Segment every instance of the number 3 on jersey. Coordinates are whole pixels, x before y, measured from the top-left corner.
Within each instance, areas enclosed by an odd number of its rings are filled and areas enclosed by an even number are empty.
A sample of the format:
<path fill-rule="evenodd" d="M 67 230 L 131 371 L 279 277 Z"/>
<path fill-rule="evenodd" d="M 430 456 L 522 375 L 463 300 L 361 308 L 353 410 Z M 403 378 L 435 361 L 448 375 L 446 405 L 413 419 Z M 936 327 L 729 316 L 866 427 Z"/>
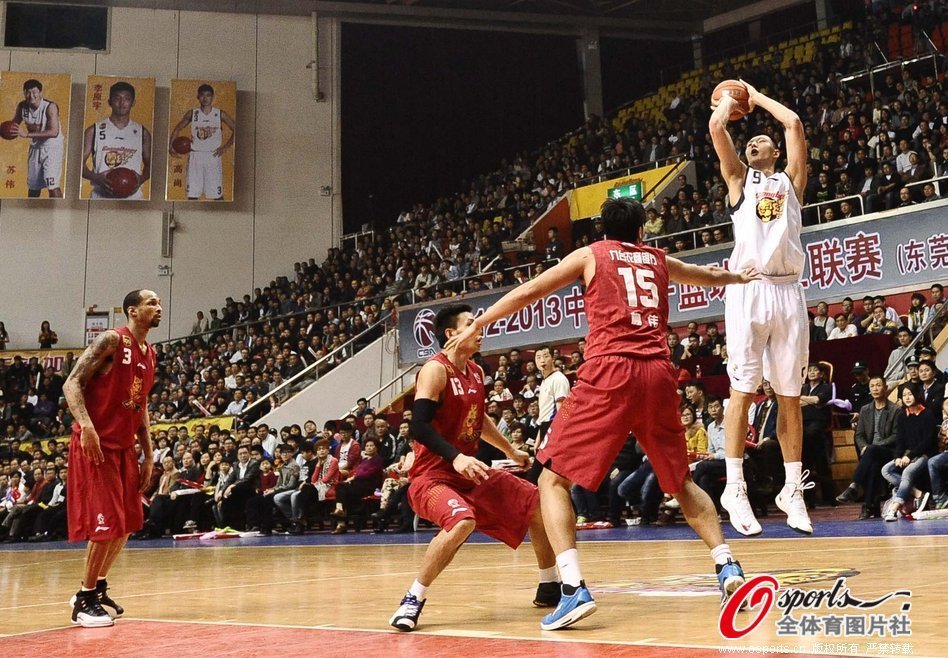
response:
<path fill-rule="evenodd" d="M 132 360 L 132 353 L 129 348 L 125 347 L 123 350 L 122 364 L 127 365 L 131 364 Z"/>
<path fill-rule="evenodd" d="M 656 308 L 659 304 L 658 290 L 653 280 L 655 273 L 649 269 L 639 269 L 628 267 L 618 267 L 617 272 L 624 279 L 628 299 L 628 303 L 631 308 Z"/>

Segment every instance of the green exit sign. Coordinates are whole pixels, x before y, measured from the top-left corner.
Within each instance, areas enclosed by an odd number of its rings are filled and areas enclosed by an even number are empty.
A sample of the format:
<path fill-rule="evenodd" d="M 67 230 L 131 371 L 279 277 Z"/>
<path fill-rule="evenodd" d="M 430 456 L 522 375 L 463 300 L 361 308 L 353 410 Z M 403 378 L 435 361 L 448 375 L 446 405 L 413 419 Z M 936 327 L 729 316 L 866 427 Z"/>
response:
<path fill-rule="evenodd" d="M 609 197 L 614 199 L 623 198 L 631 198 L 638 201 L 641 201 L 643 196 L 643 188 L 642 181 L 634 181 L 629 184 L 615 187 L 610 190 Z"/>

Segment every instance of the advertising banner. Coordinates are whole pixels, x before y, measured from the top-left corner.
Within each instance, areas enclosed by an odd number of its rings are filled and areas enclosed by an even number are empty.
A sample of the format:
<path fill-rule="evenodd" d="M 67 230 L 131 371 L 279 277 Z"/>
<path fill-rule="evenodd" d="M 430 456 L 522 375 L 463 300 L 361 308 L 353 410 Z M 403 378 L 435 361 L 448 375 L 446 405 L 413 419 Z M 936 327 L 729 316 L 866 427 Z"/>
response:
<path fill-rule="evenodd" d="M 900 289 L 927 288 L 934 282 L 948 282 L 948 224 L 945 220 L 948 202 L 940 201 L 932 204 L 915 206 L 913 210 L 881 217 L 877 215 L 805 229 L 802 239 L 807 261 L 802 281 L 810 306 L 822 300 L 830 302 Z M 492 324 L 486 329 L 482 351 L 491 352 L 541 344 L 577 340 L 587 334 L 581 284 L 570 284 L 512 316 Z M 421 305 L 401 307 L 398 314 L 399 359 L 402 364 L 423 362 L 439 350 L 434 332 L 434 319 L 440 306 L 459 301 L 453 298 Z M 724 289 L 673 284 L 669 286 L 670 314 L 669 322 L 675 325 L 724 317 Z M 684 255 L 681 260 L 694 264 L 727 266 L 731 249 L 728 245 Z M 510 289 L 505 288 L 463 297 L 478 316 Z"/>
<path fill-rule="evenodd" d="M 172 80 L 170 94 L 170 127 L 165 197 L 169 201 L 234 201 L 234 174 L 237 90 L 235 81 Z"/>
<path fill-rule="evenodd" d="M 2 72 L 0 76 L 0 129 L 0 163 L 3 173 L 3 182 L 0 186 L 0 198 L 63 198 L 66 185 L 66 169 L 71 87 L 71 77 L 64 73 Z"/>
<path fill-rule="evenodd" d="M 80 199 L 149 200 L 151 195 L 151 165 L 155 94 L 155 78 L 139 78 L 93 75 L 88 77 L 84 114 L 83 152 L 81 161 L 82 181 L 80 188 Z"/>

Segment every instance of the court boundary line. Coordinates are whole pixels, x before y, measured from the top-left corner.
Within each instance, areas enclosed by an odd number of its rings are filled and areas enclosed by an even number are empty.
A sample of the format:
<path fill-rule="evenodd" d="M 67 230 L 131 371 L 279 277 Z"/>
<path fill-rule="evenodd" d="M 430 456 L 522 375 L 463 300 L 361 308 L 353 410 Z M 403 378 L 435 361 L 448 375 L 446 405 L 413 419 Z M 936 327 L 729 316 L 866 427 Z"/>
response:
<path fill-rule="evenodd" d="M 417 575 L 417 569 L 412 565 L 411 571 L 402 571 L 370 574 L 342 575 L 275 582 L 268 580 L 266 584 L 272 586 L 295 585 L 332 580 L 341 580 L 391 578 L 403 576 L 407 578 Z M 163 592 L 133 593 L 123 595 L 123 599 L 215 592 L 261 586 L 264 583 L 254 582 Z M 607 558 L 590 558 L 585 560 L 583 564 L 600 564 L 605 562 L 654 560 L 654 555 L 630 555 L 628 556 L 611 556 Z M 510 564 L 492 564 L 488 565 L 454 567 L 457 572 L 472 572 L 502 569 L 522 569 L 524 565 Z M 37 608 L 63 605 L 62 601 L 43 602 L 16 606 L 0 607 L 0 612 L 30 608 Z M 829 552 L 833 553 L 863 551 L 864 547 L 846 547 L 807 549 L 797 552 L 820 553 Z M 777 555 L 785 553 L 779 550 L 765 550 L 749 553 L 755 555 Z M 386 545 L 368 544 L 358 546 L 375 549 Z M 484 544 L 484 545 L 497 547 L 503 544 Z M 242 547 L 228 547 L 235 551 Z M 604 544 L 614 544 L 615 542 L 605 541 Z M 295 546 L 277 547 L 289 549 Z M 150 550 L 145 547 L 138 550 Z M 257 547 L 261 548 L 275 548 L 273 547 Z"/>
<path fill-rule="evenodd" d="M 948 533 L 929 534 L 855 535 L 772 537 L 759 536 L 753 537 L 724 538 L 726 543 L 739 542 L 775 541 L 809 542 L 816 540 L 871 540 L 918 539 L 948 538 Z M 363 543 L 314 544 L 296 543 L 283 545 L 265 544 L 258 545 L 248 544 L 229 544 L 213 545 L 215 550 L 248 548 L 263 549 L 307 548 L 311 549 L 353 547 L 376 547 L 409 546 L 427 547 L 427 543 L 413 542 L 369 542 Z M 578 539 L 577 544 L 595 544 L 681 542 L 704 543 L 699 537 L 689 538 L 642 539 Z M 11 553 L 40 553 L 69 552 L 85 549 L 85 544 L 73 548 L 17 549 L 0 547 L 0 554 Z M 122 552 L 136 552 L 152 550 L 185 549 L 190 546 L 173 543 L 168 545 L 156 546 L 126 546 Z M 491 539 L 490 541 L 465 542 L 464 546 L 491 546 L 504 545 L 503 542 Z M 209 548 L 208 543 L 198 545 L 205 549 Z M 523 546 L 532 545 L 528 540 L 524 540 Z"/>
<path fill-rule="evenodd" d="M 392 629 L 372 629 L 341 626 L 327 624 L 315 626 L 257 623 L 244 623 L 228 621 L 196 621 L 164 620 L 145 618 L 126 618 L 132 622 L 186 624 L 191 623 L 212 626 L 235 626 L 286 629 L 317 630 L 347 632 L 371 633 L 400 636 L 423 635 L 429 637 L 447 637 L 536 642 L 554 642 L 559 643 L 627 646 L 678 649 L 701 649 L 725 653 L 736 653 L 742 647 L 759 645 L 729 644 L 714 645 L 696 644 L 675 644 L 664 642 L 654 642 L 652 637 L 639 640 L 605 640 L 570 637 L 551 631 L 541 631 L 542 635 L 538 637 L 511 635 L 496 636 L 489 631 L 476 631 L 453 633 L 447 629 L 439 631 L 414 631 L 407 633 Z M 879 654 L 861 653 L 845 654 L 862 658 L 878 658 Z M 788 651 L 785 655 L 799 655 Z M 580 628 L 570 632 L 581 632 Z"/>

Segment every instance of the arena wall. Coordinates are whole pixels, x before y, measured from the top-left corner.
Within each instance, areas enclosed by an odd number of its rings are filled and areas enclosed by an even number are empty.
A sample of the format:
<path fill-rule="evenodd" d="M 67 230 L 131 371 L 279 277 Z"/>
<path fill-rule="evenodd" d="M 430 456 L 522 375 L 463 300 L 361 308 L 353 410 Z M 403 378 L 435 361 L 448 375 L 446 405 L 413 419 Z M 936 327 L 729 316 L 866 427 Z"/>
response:
<path fill-rule="evenodd" d="M 111 49 L 107 55 L 7 50 L 0 68 L 11 71 L 66 72 L 73 76 L 66 200 L 4 201 L 0 206 L 0 316 L 12 338 L 8 348 L 35 348 L 40 321 L 48 319 L 60 337 L 59 347 L 82 345 L 85 309 L 95 304 L 104 310 L 118 305 L 129 288 L 153 288 L 162 298 L 166 314 L 160 330 L 152 334 L 154 341 L 188 333 L 196 311 L 221 305 L 226 296 L 239 297 L 291 270 L 293 261 L 311 257 L 322 258 L 341 235 L 341 186 L 339 169 L 338 22 L 332 19 L 319 20 L 319 70 L 324 102 L 314 100 L 313 73 L 307 66 L 314 58 L 312 18 L 117 8 L 112 10 Z M 89 74 L 155 77 L 157 84 L 151 202 L 78 201 L 85 81 Z M 238 90 L 235 201 L 231 203 L 173 203 L 163 201 L 167 157 L 169 84 L 172 79 L 236 80 Z M 161 258 L 162 213 L 173 210 L 176 221 L 173 258 Z M 174 276 L 158 276 L 159 265 L 169 265 Z M 11 117 L 15 108 L 0 108 L 3 118 Z M 334 195 L 321 196 L 322 187 L 332 188 Z"/>

